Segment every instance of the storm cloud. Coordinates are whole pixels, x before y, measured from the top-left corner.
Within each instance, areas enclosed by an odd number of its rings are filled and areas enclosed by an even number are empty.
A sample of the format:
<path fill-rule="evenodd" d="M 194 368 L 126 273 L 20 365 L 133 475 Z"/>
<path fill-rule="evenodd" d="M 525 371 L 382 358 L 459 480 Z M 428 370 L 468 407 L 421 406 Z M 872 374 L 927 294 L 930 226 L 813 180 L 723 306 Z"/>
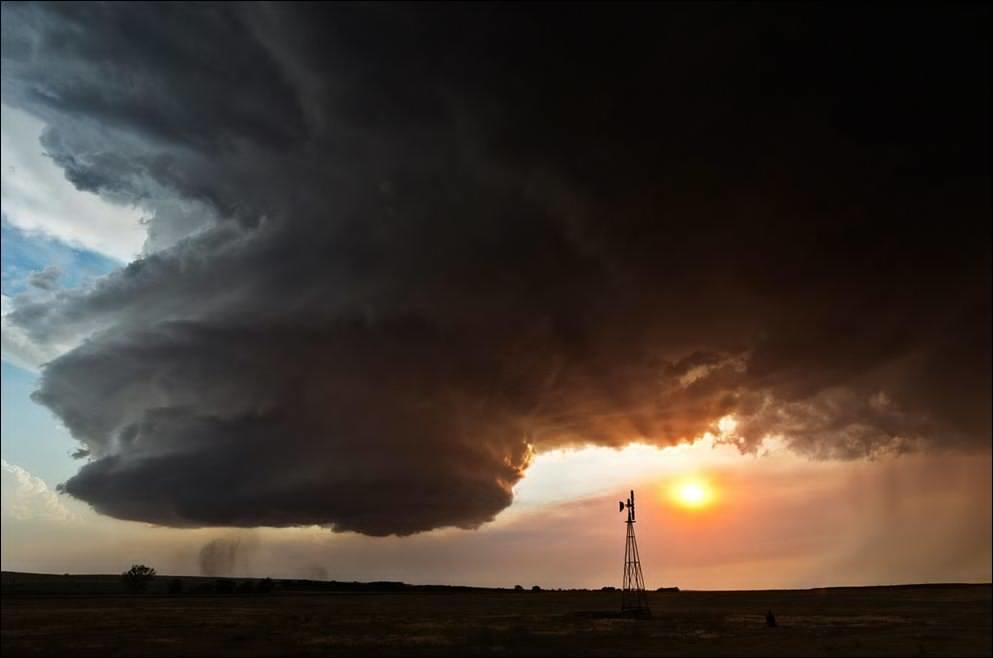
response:
<path fill-rule="evenodd" d="M 5 321 L 38 343 L 76 346 L 46 365 L 36 399 L 60 416 L 88 459 L 63 489 L 106 515 L 176 526 L 279 526 L 318 524 L 375 535 L 408 534 L 445 526 L 477 527 L 505 508 L 535 451 L 581 444 L 620 446 L 635 440 L 664 445 L 693 440 L 732 415 L 738 426 L 722 435 L 747 451 L 774 435 L 813 458 L 862 458 L 898 450 L 988 449 L 990 442 L 990 7 L 833 11 L 788 6 L 575 8 L 506 6 L 52 5 L 3 4 L 3 101 L 46 121 L 43 146 L 76 187 L 144 211 L 149 233 L 142 257 L 86 289 L 18 300 Z"/>

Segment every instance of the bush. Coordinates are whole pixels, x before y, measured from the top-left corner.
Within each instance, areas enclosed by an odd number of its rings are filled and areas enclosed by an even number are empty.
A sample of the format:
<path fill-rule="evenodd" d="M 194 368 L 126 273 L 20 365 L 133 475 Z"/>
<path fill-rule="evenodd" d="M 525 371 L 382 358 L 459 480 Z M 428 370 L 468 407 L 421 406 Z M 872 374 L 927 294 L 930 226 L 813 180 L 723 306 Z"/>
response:
<path fill-rule="evenodd" d="M 534 585 L 531 589 L 531 591 L 535 592 L 539 592 L 543 590 L 542 589 L 540 586 L 536 585 Z"/>
<path fill-rule="evenodd" d="M 524 587 L 520 585 L 515 585 L 514 590 L 517 591 L 524 591 Z"/>
<path fill-rule="evenodd" d="M 130 593 L 138 593 L 143 592 L 147 589 L 148 585 L 155 576 L 155 569 L 139 564 L 135 564 L 127 571 L 122 574 L 122 580 Z"/>

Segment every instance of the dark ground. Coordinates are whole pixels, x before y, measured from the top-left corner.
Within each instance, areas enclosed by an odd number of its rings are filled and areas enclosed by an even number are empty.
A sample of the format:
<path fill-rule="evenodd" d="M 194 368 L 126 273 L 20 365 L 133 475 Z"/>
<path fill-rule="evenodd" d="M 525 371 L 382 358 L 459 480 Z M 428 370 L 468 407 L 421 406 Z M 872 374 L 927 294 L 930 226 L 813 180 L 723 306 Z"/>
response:
<path fill-rule="evenodd" d="M 422 590 L 380 591 L 299 591 L 306 583 L 279 582 L 273 593 L 220 595 L 214 593 L 128 596 L 112 593 L 120 581 L 111 577 L 38 576 L 37 587 L 27 587 L 27 575 L 5 573 L 2 612 L 2 655 L 353 655 L 390 654 L 413 655 L 784 655 L 989 656 L 993 651 L 991 640 L 991 585 L 951 585 L 739 592 L 650 592 L 651 620 L 619 619 L 603 614 L 617 609 L 620 593 L 596 591 Z M 214 579 L 185 579 L 186 591 L 211 584 Z M 773 609 L 780 627 L 766 627 L 766 609 Z M 169 579 L 160 577 L 151 591 L 156 591 Z"/>

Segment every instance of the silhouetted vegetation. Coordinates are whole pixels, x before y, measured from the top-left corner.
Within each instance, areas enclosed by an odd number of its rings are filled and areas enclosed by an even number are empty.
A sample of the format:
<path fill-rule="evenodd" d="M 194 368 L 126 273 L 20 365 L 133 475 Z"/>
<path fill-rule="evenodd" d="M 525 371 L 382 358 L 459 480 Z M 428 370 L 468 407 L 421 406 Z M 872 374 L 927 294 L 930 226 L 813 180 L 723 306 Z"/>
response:
<path fill-rule="evenodd" d="M 183 581 L 179 578 L 173 578 L 169 583 L 168 589 L 168 593 L 173 596 L 182 594 L 184 591 L 184 586 Z"/>
<path fill-rule="evenodd" d="M 135 564 L 121 576 L 127 590 L 132 593 L 140 593 L 146 591 L 149 584 L 155 576 L 156 572 L 154 568 L 139 564 Z"/>
<path fill-rule="evenodd" d="M 536 585 L 534 585 L 531 589 L 531 591 L 536 592 L 542 591 L 542 589 L 540 586 Z"/>
<path fill-rule="evenodd" d="M 267 577 L 258 582 L 256 589 L 257 593 L 266 594 L 272 592 L 275 586 L 274 582 L 271 578 Z"/>

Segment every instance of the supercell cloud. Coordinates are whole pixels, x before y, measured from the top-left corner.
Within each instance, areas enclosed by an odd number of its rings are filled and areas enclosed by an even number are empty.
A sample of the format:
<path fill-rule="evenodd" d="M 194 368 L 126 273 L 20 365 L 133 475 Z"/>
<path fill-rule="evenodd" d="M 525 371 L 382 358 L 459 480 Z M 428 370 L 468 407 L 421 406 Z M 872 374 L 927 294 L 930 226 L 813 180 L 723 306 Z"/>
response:
<path fill-rule="evenodd" d="M 442 526 L 477 527 L 506 507 L 534 452 L 570 444 L 676 443 L 700 436 L 729 414 L 739 423 L 728 439 L 751 451 L 772 435 L 812 458 L 856 458 L 909 449 L 988 449 L 990 442 L 990 9 L 819 11 L 802 7 L 637 7 L 624 11 L 503 6 L 35 5 L 3 3 L 3 102 L 44 120 L 43 147 L 76 187 L 143 210 L 149 226 L 142 257 L 85 290 L 60 290 L 54 275 L 37 278 L 46 295 L 18 298 L 5 321 L 39 345 L 75 345 L 46 366 L 36 398 L 67 424 L 87 461 L 63 489 L 110 516 L 176 526 L 323 525 L 375 535 L 414 533 Z"/>

